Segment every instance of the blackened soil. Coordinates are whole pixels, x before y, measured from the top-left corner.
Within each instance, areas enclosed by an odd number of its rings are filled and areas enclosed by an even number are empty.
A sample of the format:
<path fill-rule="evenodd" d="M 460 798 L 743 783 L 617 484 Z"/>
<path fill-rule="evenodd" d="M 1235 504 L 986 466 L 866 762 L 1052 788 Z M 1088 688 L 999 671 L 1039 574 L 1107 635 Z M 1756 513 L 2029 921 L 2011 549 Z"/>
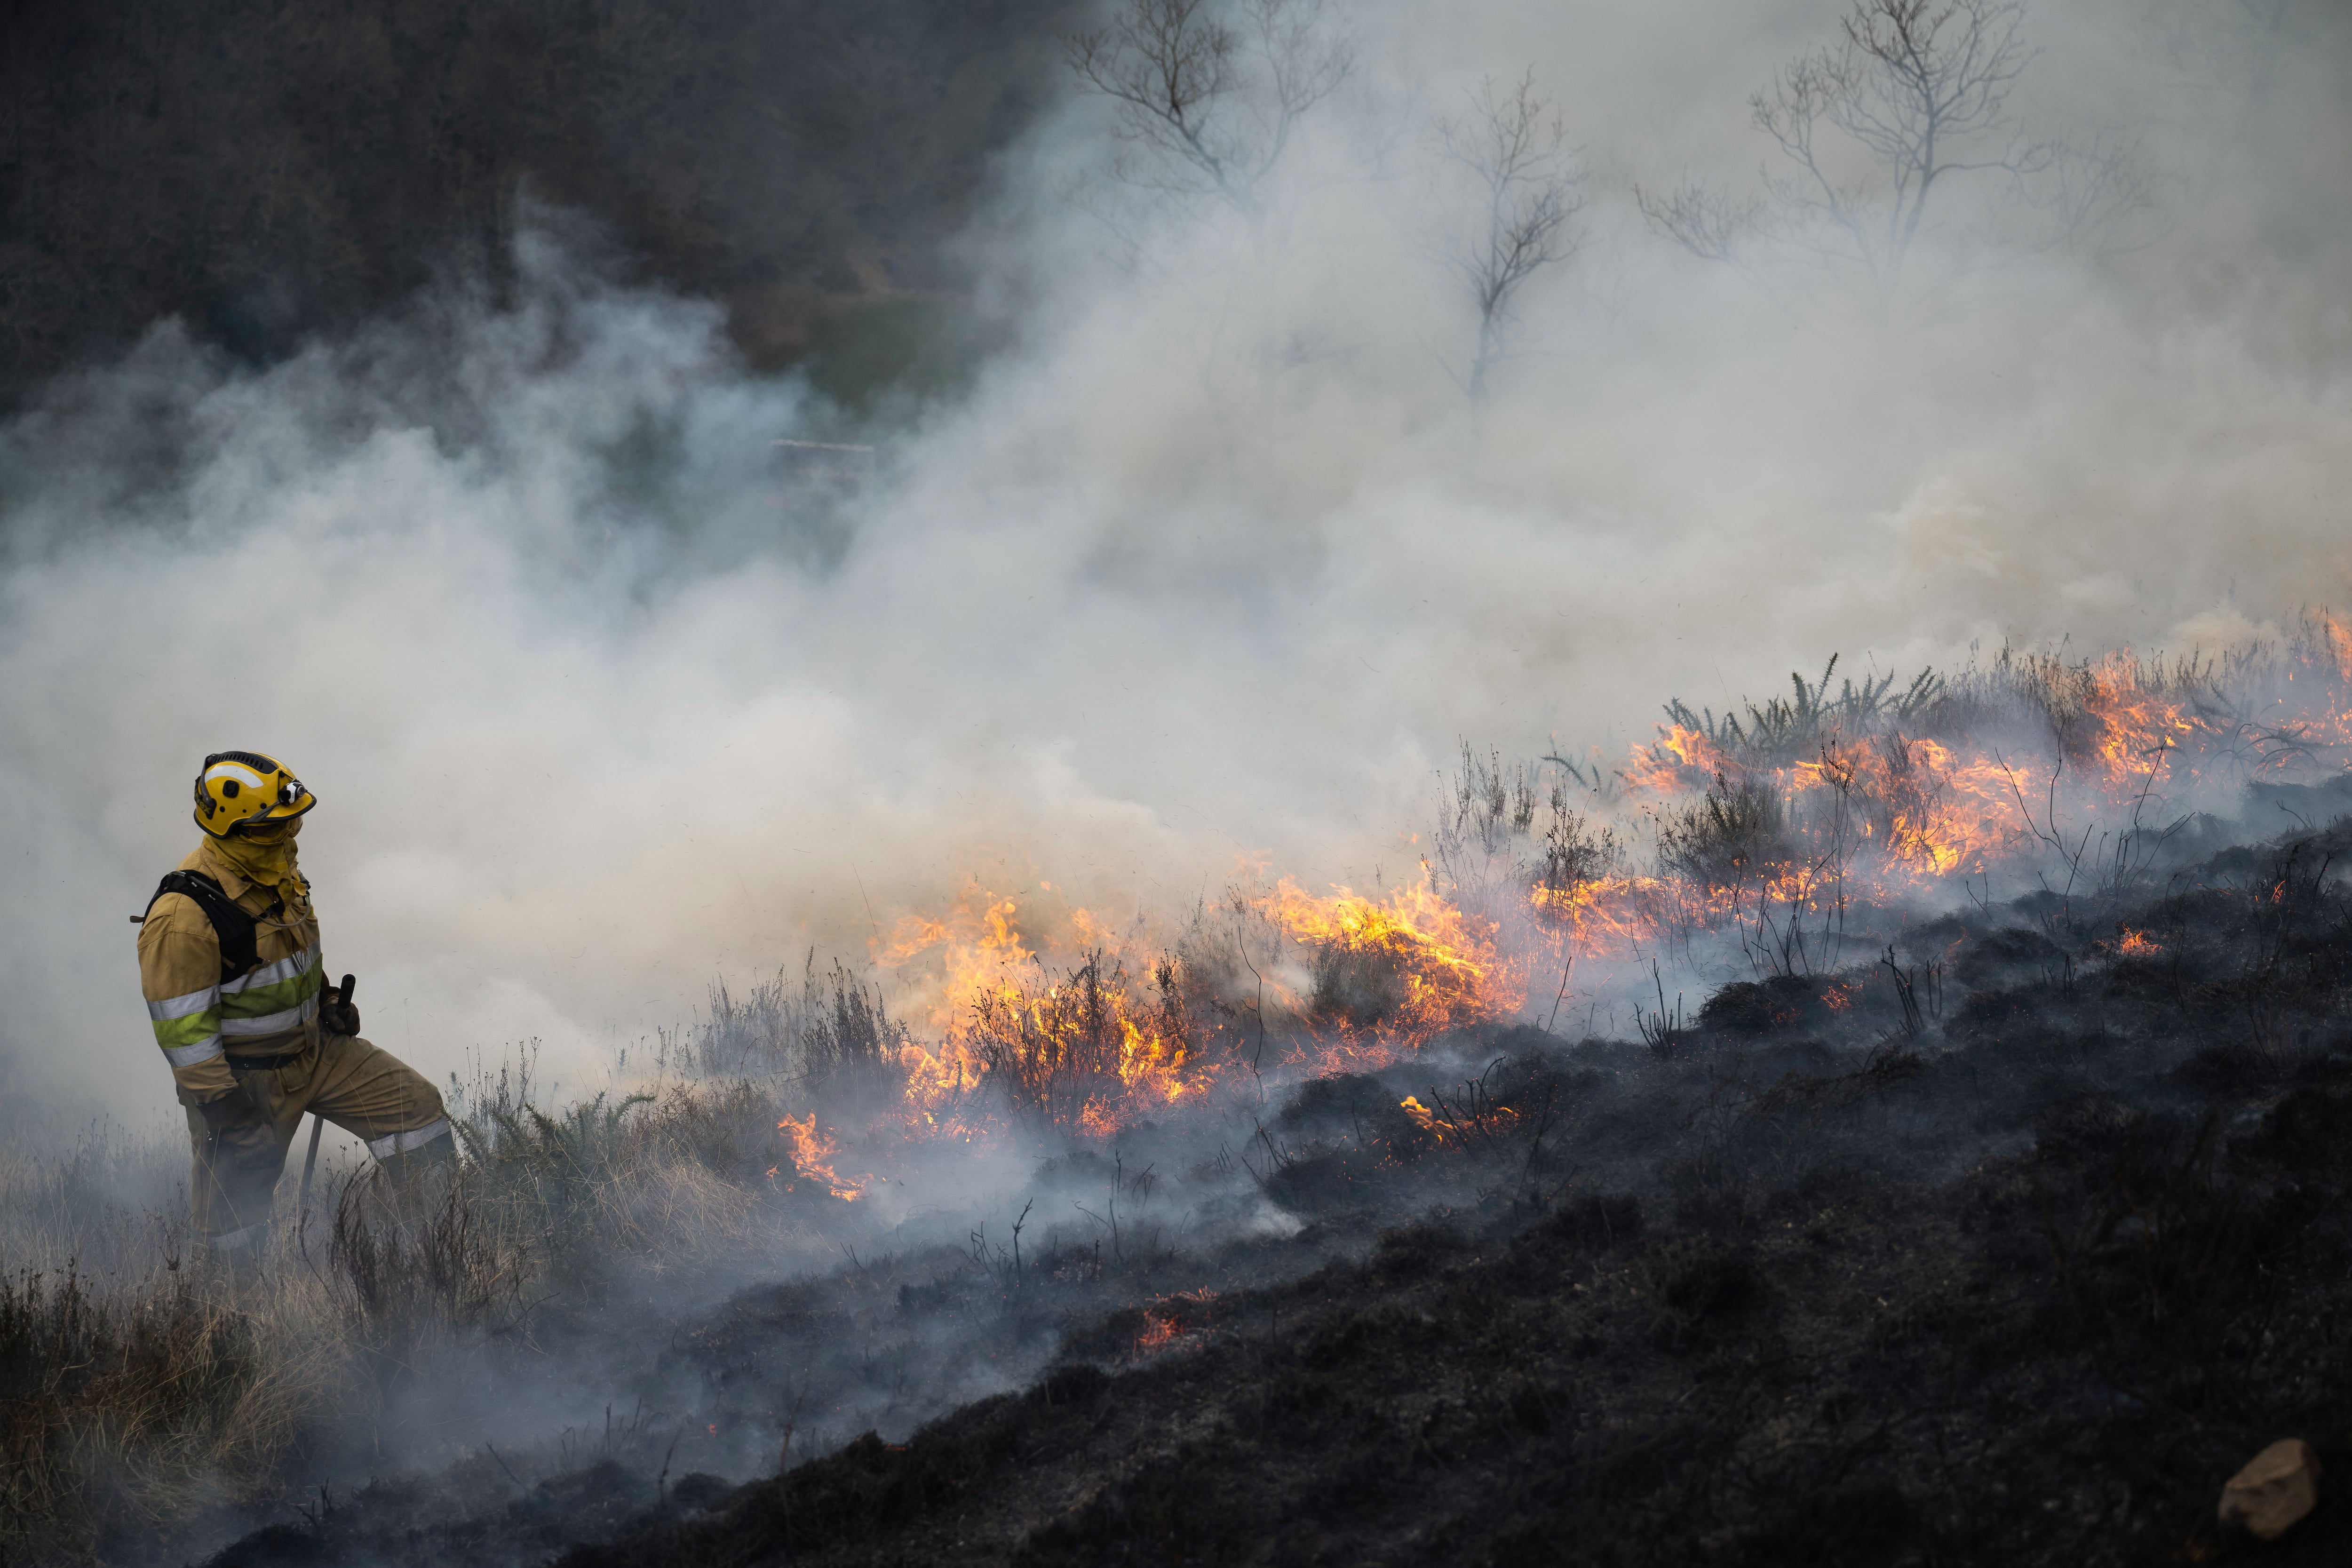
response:
<path fill-rule="evenodd" d="M 2352 1367 L 2343 1335 L 2347 1249 L 2337 1190 L 2294 1177 L 2233 1192 L 2200 1179 L 2195 1138 L 2182 1150 L 2116 1149 L 2110 1163 L 2022 1156 L 1929 1193 L 1843 1192 L 1779 1202 L 1735 1234 L 1641 1231 L 1633 1205 L 1586 1197 L 1512 1235 L 1429 1226 L 1387 1233 L 1370 1259 L 1220 1307 L 1199 1325 L 1199 1346 L 1113 1375 L 1076 1363 L 1029 1392 L 973 1405 L 894 1447 L 873 1438 L 739 1493 L 717 1512 L 565 1556 L 572 1566 L 668 1563 L 2068 1563 L 2212 1562 L 2253 1552 L 2219 1530 L 2213 1508 L 2222 1479 L 2273 1437 L 2305 1436 L 2333 1466 L 2352 1463 Z M 2343 1072 L 2264 1118 L 2242 1152 L 2248 1166 L 2320 1142 L 2337 1164 L 2352 1133 Z M 2352 1511 L 2333 1500 L 2265 1561 L 2338 1562 L 2352 1533 Z M 2105 1226 L 2117 1209 L 2164 1213 L 2151 1230 Z"/>
<path fill-rule="evenodd" d="M 2214 1512 L 2222 1481 L 2270 1441 L 2305 1437 L 2335 1476 L 2352 1472 L 2352 923 L 2321 853 L 2268 858 L 2121 912 L 2047 911 L 2033 924 L 1950 921 L 1885 966 L 1736 995 L 1696 1029 L 1641 1047 L 1521 1047 L 1493 1102 L 1533 1127 L 1538 1096 L 1557 1147 L 1489 1158 L 1484 1200 L 1381 1230 L 1362 1252 L 1285 1282 L 1157 1301 L 1071 1326 L 1059 1365 L 1028 1391 L 971 1404 L 893 1445 L 873 1436 L 728 1494 L 604 1488 L 601 1514 L 578 1518 L 567 1568 L 774 1563 L 2339 1563 L 2352 1545 L 2352 1509 L 2331 1480 L 2315 1514 L 2267 1547 L 2225 1533 Z M 1474 1160 L 1476 1131 L 1411 1148 L 1360 1083 L 1334 1081 L 1302 1097 L 1291 1127 L 1346 1121 L 1360 1131 L 1277 1149 L 1288 1163 Z M 453 1517 L 405 1539 L 373 1524 L 362 1505 L 278 1558 L 246 1542 L 222 1563 L 488 1560 Z M 1974 992 L 1939 1000 L 1929 963 L 1967 969 Z"/>

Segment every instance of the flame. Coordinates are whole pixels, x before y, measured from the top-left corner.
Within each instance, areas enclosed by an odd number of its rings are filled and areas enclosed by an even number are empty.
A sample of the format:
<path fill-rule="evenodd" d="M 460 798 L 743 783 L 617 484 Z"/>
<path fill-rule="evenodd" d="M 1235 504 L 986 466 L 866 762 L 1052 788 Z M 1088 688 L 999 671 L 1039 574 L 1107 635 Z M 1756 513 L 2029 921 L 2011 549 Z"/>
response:
<path fill-rule="evenodd" d="M 855 1201 L 862 1195 L 862 1188 L 844 1184 L 833 1167 L 838 1152 L 836 1139 L 818 1128 L 814 1110 L 800 1118 L 787 1116 L 776 1125 L 789 1143 L 789 1158 L 798 1176 L 825 1187 L 837 1200 Z M 769 1175 L 775 1175 L 776 1167 L 770 1167 Z"/>
<path fill-rule="evenodd" d="M 1132 1352 L 1139 1356 L 1168 1348 L 1188 1332 L 1182 1308 L 1165 1310 L 1145 1308 L 1142 1312 L 1144 1327 L 1133 1341 Z M 1162 1303 L 1183 1302 L 1204 1308 L 1216 1299 L 1217 1293 L 1213 1289 L 1203 1287 L 1159 1299 Z"/>
<path fill-rule="evenodd" d="M 1164 1314 L 1147 1310 L 1143 1313 L 1145 1328 L 1134 1340 L 1133 1350 L 1137 1355 L 1147 1354 L 1163 1349 L 1182 1334 L 1181 1321 L 1174 1313 Z"/>
<path fill-rule="evenodd" d="M 877 968 L 898 971 L 926 961 L 937 973 L 929 989 L 927 1037 L 911 1039 L 903 1055 L 910 1098 L 928 1131 L 941 1126 L 941 1112 L 958 1105 L 984 1077 L 985 1067 L 969 1049 L 957 1023 L 976 997 L 1018 995 L 1017 975 L 1037 962 L 1019 926 L 1017 901 L 973 885 L 942 914 L 909 913 L 899 917 L 888 939 L 876 938 L 869 952 Z"/>
<path fill-rule="evenodd" d="M 1398 1103 L 1413 1123 L 1443 1147 L 1456 1148 L 1464 1147 L 1465 1133 L 1441 1097 L 1439 1109 L 1423 1106 L 1417 1096 L 1409 1096 Z M 1519 1120 L 1518 1112 L 1508 1107 L 1488 1105 L 1473 1121 L 1473 1130 L 1491 1136 Z"/>
<path fill-rule="evenodd" d="M 2163 951 L 2161 945 L 2150 938 L 2145 931 L 2125 928 L 2116 949 L 2119 955 L 2129 957 L 2144 957 L 2156 955 Z"/>
<path fill-rule="evenodd" d="M 1498 953 L 1494 924 L 1468 913 L 1439 892 L 1426 875 L 1376 900 L 1339 885 L 1318 898 L 1286 878 L 1253 905 L 1274 927 L 1309 953 L 1317 984 L 1309 1006 L 1320 1006 L 1326 1028 L 1344 1035 L 1375 1033 L 1411 1051 L 1442 1030 L 1511 1015 L 1526 1001 L 1525 974 Z"/>
<path fill-rule="evenodd" d="M 2047 654 L 2008 658 L 1963 702 L 1983 703 L 1974 731 L 1945 712 L 1909 715 L 1935 735 L 1873 716 L 1870 732 L 1843 732 L 1832 717 L 1804 733 L 1811 755 L 1788 756 L 1675 721 L 1593 776 L 1601 810 L 1674 811 L 1710 791 L 1759 786 L 1774 804 L 1769 832 L 1707 878 L 1633 873 L 1620 864 L 1563 886 L 1520 879 L 1464 889 L 1432 873 L 1368 894 L 1335 883 L 1320 893 L 1260 870 L 1229 907 L 1265 941 L 1250 952 L 1247 997 L 1212 994 L 1219 979 L 1181 975 L 1135 930 L 1076 906 L 1051 882 L 1013 894 L 971 883 L 948 908 L 904 916 L 871 946 L 875 965 L 897 973 L 908 1016 L 925 1021 L 905 1047 L 907 1129 L 919 1137 L 985 1137 L 1010 1116 L 1005 1095 L 975 1092 L 1032 1075 L 1029 1114 L 1060 1131 L 1105 1140 L 1160 1110 L 1255 1084 L 1259 1073 L 1379 1069 L 1451 1029 L 1520 1017 L 1541 974 L 1537 1007 L 1556 1016 L 1573 963 L 1659 957 L 1695 934 L 1896 902 L 2047 857 L 2062 815 L 2067 841 L 2104 842 L 2181 816 L 2197 784 L 2320 766 L 2329 746 L 2352 747 L 2352 625 L 2315 613 L 2284 647 L 2228 655 L 2220 665 L 2145 660 L 2128 649 L 2075 665 Z M 860 1186 L 833 1174 L 835 1151 L 810 1118 L 795 1123 L 793 1166 L 847 1196 Z M 1443 1111 L 1409 1098 L 1402 1109 L 1435 1139 L 1454 1136 Z M 2135 955 L 2159 951 L 2145 932 L 2125 932 L 2116 952 Z M 1833 988 L 1827 1005 L 1848 1008 L 1854 994 Z"/>
<path fill-rule="evenodd" d="M 1107 1072 L 1124 1090 L 1117 1099 L 1166 1105 L 1197 1090 L 1197 1081 L 1184 1070 L 1190 1052 L 1179 1033 L 1119 984 L 1099 989 L 1108 1016 L 1080 1018 L 1072 1014 L 1066 984 L 1048 982 L 1019 900 L 973 886 L 943 914 L 903 916 L 887 940 L 873 943 L 874 963 L 889 970 L 926 963 L 937 974 L 930 987 L 930 1037 L 908 1042 L 904 1059 L 911 1098 L 924 1124 L 937 1127 L 942 1110 L 957 1106 L 989 1073 L 980 1025 L 1016 1031 L 1049 1055 L 1065 1055 L 1079 1045 L 1079 1031 L 1106 1024 L 1115 1034 Z M 1060 945 L 1109 955 L 1116 969 L 1124 942 L 1109 923 L 1082 907 L 1056 911 L 1066 934 Z M 1076 1124 L 1094 1136 L 1104 1135 L 1123 1122 L 1125 1107 L 1090 1101 L 1076 1112 Z"/>
<path fill-rule="evenodd" d="M 1569 931 L 1579 949 L 1588 952 L 1630 952 L 1662 926 L 1664 907 L 1680 891 L 1660 877 L 1612 876 L 1593 879 L 1559 889 L 1538 885 L 1530 890 L 1529 902 L 1544 920 Z"/>
<path fill-rule="evenodd" d="M 1702 787 L 1727 764 L 1723 753 L 1708 735 L 1678 723 L 1660 727 L 1658 737 L 1649 747 L 1636 747 L 1617 775 L 1630 791 L 1638 794 L 1674 795 Z"/>
<path fill-rule="evenodd" d="M 1383 1065 L 1446 1029 L 1512 1016 L 1526 1001 L 1525 964 L 1499 952 L 1495 923 L 1465 910 L 1427 876 L 1370 897 L 1341 885 L 1317 896 L 1286 878 L 1238 904 L 1293 953 L 1254 998 L 1255 1030 L 1231 1026 L 1221 1043 L 1194 1038 L 1202 1026 L 1183 1003 L 1181 966 L 1171 955 L 1152 952 L 1083 907 L 1038 913 L 1017 900 L 973 885 L 946 911 L 907 916 L 872 948 L 877 965 L 909 972 L 932 1026 L 903 1051 L 908 1084 L 907 1131 L 927 1136 L 961 1130 L 1005 1108 L 981 1109 L 972 1091 L 992 1076 L 1008 1093 L 1013 1116 L 1099 1139 L 1168 1107 L 1198 1099 L 1232 1073 L 1281 1065 L 1316 1072 Z M 1076 968 L 1055 972 L 1043 962 L 1037 933 L 1052 929 L 1056 952 L 1075 946 L 1087 956 Z M 1268 1005 L 1288 1020 L 1274 1062 L 1263 1061 Z M 1245 1069 L 1236 1042 L 1245 1035 L 1255 1046 Z"/>

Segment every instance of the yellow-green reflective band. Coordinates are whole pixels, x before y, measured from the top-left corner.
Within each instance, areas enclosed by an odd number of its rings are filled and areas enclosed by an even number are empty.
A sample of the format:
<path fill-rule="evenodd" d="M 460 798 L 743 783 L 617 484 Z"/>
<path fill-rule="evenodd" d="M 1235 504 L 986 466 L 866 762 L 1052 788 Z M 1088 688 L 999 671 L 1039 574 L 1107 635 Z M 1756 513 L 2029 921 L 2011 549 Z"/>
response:
<path fill-rule="evenodd" d="M 219 994 L 219 987 L 215 986 L 161 1001 L 151 1001 L 146 1004 L 152 1020 L 158 1023 L 181 1018 L 206 1009 L 213 1005 Z"/>
<path fill-rule="evenodd" d="M 322 987 L 322 973 L 315 968 L 268 986 L 253 988 L 222 997 L 222 1012 L 226 1019 L 256 1019 L 292 1010 L 307 999 L 314 1002 Z"/>
<path fill-rule="evenodd" d="M 224 1015 L 219 1023 L 220 1033 L 231 1037 L 249 1037 L 275 1034 L 296 1027 L 316 1015 L 319 1007 L 319 997 L 315 993 L 295 1006 L 258 1016 L 237 1016 Z"/>
<path fill-rule="evenodd" d="M 219 1034 L 214 1034 L 205 1039 L 185 1047 L 165 1047 L 163 1052 L 171 1065 L 175 1068 L 191 1067 L 224 1056 L 224 1050 Z"/>
<path fill-rule="evenodd" d="M 395 1154 L 413 1151 L 450 1133 L 450 1125 L 446 1118 L 438 1118 L 418 1129 L 369 1141 L 366 1146 L 378 1160 L 387 1159 Z"/>
<path fill-rule="evenodd" d="M 223 983 L 219 988 L 224 997 L 262 989 L 286 982 L 319 966 L 320 954 L 316 945 L 290 956 L 257 968 L 236 979 Z"/>
<path fill-rule="evenodd" d="M 216 1038 L 222 1030 L 222 1022 L 217 1009 L 207 1009 L 184 1016 L 154 1023 L 152 1026 L 157 1044 L 167 1051 L 190 1047 L 208 1039 Z"/>

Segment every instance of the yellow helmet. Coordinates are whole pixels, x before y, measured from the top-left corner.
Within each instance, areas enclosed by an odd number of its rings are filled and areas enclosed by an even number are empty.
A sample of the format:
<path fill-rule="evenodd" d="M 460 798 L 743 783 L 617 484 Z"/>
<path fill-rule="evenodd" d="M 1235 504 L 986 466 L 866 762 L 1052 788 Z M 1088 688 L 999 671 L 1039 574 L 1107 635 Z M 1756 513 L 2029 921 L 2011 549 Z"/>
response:
<path fill-rule="evenodd" d="M 225 837 L 240 828 L 297 818 L 316 805 L 315 796 L 277 760 L 255 752 L 233 751 L 208 755 L 194 784 L 195 823 L 210 836 Z"/>

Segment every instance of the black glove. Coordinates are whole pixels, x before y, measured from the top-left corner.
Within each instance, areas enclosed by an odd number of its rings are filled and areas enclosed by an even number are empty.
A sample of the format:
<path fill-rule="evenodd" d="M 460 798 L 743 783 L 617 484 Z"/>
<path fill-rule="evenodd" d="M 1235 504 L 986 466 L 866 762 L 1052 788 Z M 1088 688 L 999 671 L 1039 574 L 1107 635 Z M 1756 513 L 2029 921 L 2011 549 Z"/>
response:
<path fill-rule="evenodd" d="M 355 985 L 354 976 L 346 973 L 339 989 L 328 989 L 322 993 L 320 1017 L 320 1029 L 327 1034 L 356 1037 L 361 1031 L 360 1013 L 351 1000 Z"/>

